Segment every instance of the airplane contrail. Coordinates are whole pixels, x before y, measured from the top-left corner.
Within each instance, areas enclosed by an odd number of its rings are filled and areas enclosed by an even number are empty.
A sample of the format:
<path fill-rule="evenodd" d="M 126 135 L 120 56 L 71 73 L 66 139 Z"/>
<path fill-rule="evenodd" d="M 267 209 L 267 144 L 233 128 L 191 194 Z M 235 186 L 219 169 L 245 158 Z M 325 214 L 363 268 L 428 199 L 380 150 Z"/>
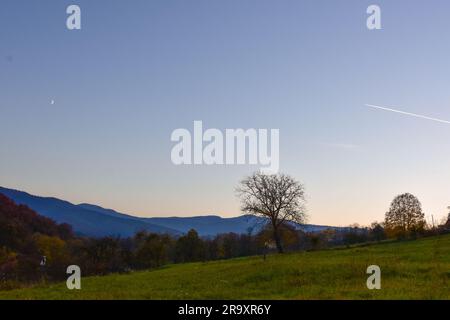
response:
<path fill-rule="evenodd" d="M 385 107 L 369 104 L 365 104 L 365 106 L 377 109 L 388 111 L 392 112 L 406 115 L 424 119 L 438 122 L 443 123 L 450 124 L 450 121 L 445 120 L 431 117 L 426 116 L 408 112 L 403 111 Z"/>

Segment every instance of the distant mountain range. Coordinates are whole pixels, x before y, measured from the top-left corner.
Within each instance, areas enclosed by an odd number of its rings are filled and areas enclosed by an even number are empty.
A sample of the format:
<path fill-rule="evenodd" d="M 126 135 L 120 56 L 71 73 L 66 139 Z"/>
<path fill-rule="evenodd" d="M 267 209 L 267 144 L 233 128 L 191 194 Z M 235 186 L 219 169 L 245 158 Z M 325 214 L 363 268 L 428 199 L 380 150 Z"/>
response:
<path fill-rule="evenodd" d="M 43 197 L 32 195 L 21 191 L 0 187 L 0 193 L 11 199 L 16 203 L 25 205 L 43 216 L 49 217 L 58 223 L 67 223 L 71 225 L 76 233 L 83 235 L 97 237 L 113 235 L 125 237 L 131 236 L 138 231 L 146 230 L 150 232 L 171 234 L 175 236 L 184 234 L 191 229 L 195 229 L 201 236 L 213 236 L 222 233 L 234 232 L 239 234 L 246 233 L 250 230 L 258 230 L 264 223 L 264 219 L 248 215 L 229 218 L 223 218 L 215 215 L 188 217 L 159 217 L 143 218 L 121 213 L 111 209 L 106 209 L 96 205 L 83 203 L 78 205 L 52 197 Z M 297 225 L 297 228 L 307 232 L 319 232 L 326 229 L 341 229 L 343 228 L 314 225 Z"/>

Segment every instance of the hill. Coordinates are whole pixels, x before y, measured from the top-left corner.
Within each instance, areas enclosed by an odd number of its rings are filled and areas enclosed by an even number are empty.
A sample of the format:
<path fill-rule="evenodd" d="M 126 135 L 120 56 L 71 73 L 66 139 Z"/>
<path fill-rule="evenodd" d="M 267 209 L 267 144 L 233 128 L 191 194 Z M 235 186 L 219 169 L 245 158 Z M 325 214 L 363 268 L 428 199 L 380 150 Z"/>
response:
<path fill-rule="evenodd" d="M 72 231 L 69 225 L 57 225 L 53 220 L 39 215 L 25 206 L 18 205 L 5 196 L 0 193 L 0 246 L 6 246 L 11 249 L 16 250 L 25 249 L 29 250 L 29 242 L 33 242 L 32 238 L 34 234 L 39 234 L 62 238 L 68 238 L 72 237 Z"/>
<path fill-rule="evenodd" d="M 178 231 L 166 227 L 155 225 L 149 222 L 133 218 L 129 216 L 119 214 L 117 215 L 104 214 L 95 210 L 89 210 L 82 206 L 78 206 L 69 202 L 55 198 L 49 197 L 42 197 L 31 195 L 25 192 L 0 187 L 0 193 L 11 199 L 18 204 L 26 205 L 41 215 L 50 218 L 59 223 L 66 223 L 72 226 L 77 233 L 84 235 L 97 237 L 113 235 L 130 236 L 134 235 L 138 231 L 145 230 L 150 232 L 165 233 L 175 235 L 180 233 Z"/>
<path fill-rule="evenodd" d="M 246 215 L 229 218 L 212 215 L 189 217 L 158 217 L 144 218 L 118 212 L 114 210 L 103 208 L 97 205 L 84 203 L 76 205 L 66 201 L 51 197 L 40 197 L 21 191 L 0 187 L 0 193 L 10 198 L 17 203 L 26 205 L 41 215 L 52 219 L 57 222 L 70 224 L 78 234 L 95 237 L 118 235 L 125 237 L 132 236 L 138 231 L 144 230 L 156 233 L 166 233 L 172 235 L 181 235 L 194 228 L 201 236 L 213 236 L 223 233 L 230 233 L 245 234 L 250 229 L 255 231 L 262 226 L 262 219 Z M 344 228 L 312 225 L 296 225 L 297 228 L 307 232 L 319 232 L 327 228 L 342 229 Z"/>
<path fill-rule="evenodd" d="M 412 241 L 393 242 L 347 249 L 340 249 L 269 256 L 265 262 L 259 257 L 253 257 L 213 262 L 172 265 L 156 270 L 119 275 L 86 278 L 82 279 L 82 290 L 69 292 L 64 283 L 46 287 L 38 287 L 4 292 L 0 292 L 0 299 L 450 299 L 450 235 L 446 235 Z M 373 263 L 381 267 L 382 286 L 381 290 L 367 290 L 366 285 L 367 276 L 366 268 Z"/>
<path fill-rule="evenodd" d="M 64 255 L 64 244 L 74 236 L 71 227 L 66 224 L 56 224 L 53 220 L 39 215 L 26 206 L 16 204 L 4 195 L 0 194 L 0 288 L 12 279 L 20 279 L 25 282 L 28 281 L 37 281 L 40 277 L 40 265 L 44 255 L 51 263 L 47 273 L 51 279 L 64 279 L 65 275 L 65 263 L 61 259 Z"/>

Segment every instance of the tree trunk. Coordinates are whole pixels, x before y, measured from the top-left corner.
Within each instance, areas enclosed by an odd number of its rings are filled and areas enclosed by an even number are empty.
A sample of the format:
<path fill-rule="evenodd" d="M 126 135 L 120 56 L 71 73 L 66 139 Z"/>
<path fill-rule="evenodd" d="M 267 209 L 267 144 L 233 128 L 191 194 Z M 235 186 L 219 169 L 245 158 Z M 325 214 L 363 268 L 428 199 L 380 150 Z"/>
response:
<path fill-rule="evenodd" d="M 273 226 L 273 234 L 276 245 L 278 252 L 279 253 L 283 253 L 283 248 L 282 246 L 280 237 L 278 232 L 278 228 L 275 226 Z"/>

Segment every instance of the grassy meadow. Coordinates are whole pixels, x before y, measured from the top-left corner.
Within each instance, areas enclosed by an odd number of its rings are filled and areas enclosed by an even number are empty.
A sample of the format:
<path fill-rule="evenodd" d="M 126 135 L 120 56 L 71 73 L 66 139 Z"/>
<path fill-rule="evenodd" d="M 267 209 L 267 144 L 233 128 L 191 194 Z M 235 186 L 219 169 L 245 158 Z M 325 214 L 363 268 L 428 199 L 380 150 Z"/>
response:
<path fill-rule="evenodd" d="M 82 278 L 82 290 L 69 291 L 64 283 L 0 292 L 0 299 L 450 299 L 450 235 L 446 235 L 411 241 L 383 243 L 344 249 L 337 249 L 276 255 L 269 255 L 265 261 L 259 256 L 220 261 L 171 265 L 154 270 L 104 276 Z M 368 290 L 366 286 L 367 275 L 366 270 L 369 265 L 379 265 L 381 269 L 381 290 Z"/>

